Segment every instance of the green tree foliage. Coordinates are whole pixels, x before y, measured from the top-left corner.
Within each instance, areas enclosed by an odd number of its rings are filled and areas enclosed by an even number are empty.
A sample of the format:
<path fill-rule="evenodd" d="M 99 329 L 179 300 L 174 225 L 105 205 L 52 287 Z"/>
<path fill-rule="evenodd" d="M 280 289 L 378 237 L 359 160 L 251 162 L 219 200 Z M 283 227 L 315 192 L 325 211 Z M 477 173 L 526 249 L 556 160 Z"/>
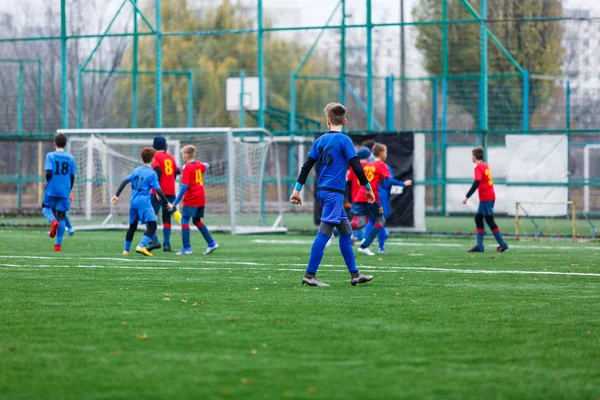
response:
<path fill-rule="evenodd" d="M 488 26 L 523 69 L 529 70 L 531 74 L 558 75 L 561 70 L 563 51 L 561 44 L 563 32 L 560 22 L 522 22 L 526 18 L 562 15 L 561 0 L 496 0 L 488 3 Z M 500 79 L 491 77 L 488 85 L 489 129 L 519 129 L 522 122 L 522 92 L 523 82 L 521 78 Z M 472 24 L 448 24 L 448 75 L 480 74 L 480 25 Z M 442 25 L 423 25 L 418 27 L 416 46 L 424 55 L 426 72 L 436 76 L 443 74 L 442 45 Z M 478 120 L 478 79 L 459 79 L 451 77 L 448 82 L 448 90 L 450 101 Z M 533 116 L 536 111 L 541 112 L 556 90 L 556 85 L 551 81 L 531 80 L 528 114 Z M 488 70 L 490 75 L 518 74 L 517 70 L 490 39 L 488 46 Z M 442 0 L 419 0 L 412 12 L 416 21 L 442 20 Z M 474 19 L 460 0 L 447 0 L 450 20 L 463 20 Z M 479 1 L 469 0 L 472 6 L 479 12 Z"/>
<path fill-rule="evenodd" d="M 226 78 L 239 76 L 240 70 L 246 70 L 246 76 L 257 75 L 257 33 L 239 33 L 241 34 L 163 37 L 163 70 L 186 71 L 190 68 L 194 74 L 194 126 L 235 126 L 238 122 L 238 113 L 225 111 Z M 192 11 L 188 9 L 186 0 L 162 1 L 162 32 L 240 30 L 255 28 L 255 11 L 227 0 L 217 7 Z M 289 109 L 289 75 L 298 65 L 307 48 L 304 44 L 265 34 L 265 72 L 267 80 L 268 106 Z M 163 126 L 186 126 L 188 88 L 186 77 L 174 76 L 164 76 L 163 81 Z M 320 90 L 318 81 L 307 81 L 297 84 L 298 114 L 322 121 L 322 109 L 331 99 L 326 92 Z M 153 126 L 155 122 L 155 75 L 147 75 L 139 77 L 139 126 Z M 155 71 L 155 39 L 151 37 L 139 37 L 139 71 Z M 117 115 L 123 119 L 131 115 L 131 79 L 126 79 L 117 86 L 120 94 Z M 327 56 L 315 52 L 302 71 L 303 75 L 327 75 L 329 71 Z M 124 63 L 129 70 L 133 64 L 130 51 Z M 256 122 L 247 115 L 246 124 L 251 127 Z M 150 9 L 146 15 L 153 21 L 152 13 Z M 131 120 L 124 120 L 123 125 L 129 125 Z"/>

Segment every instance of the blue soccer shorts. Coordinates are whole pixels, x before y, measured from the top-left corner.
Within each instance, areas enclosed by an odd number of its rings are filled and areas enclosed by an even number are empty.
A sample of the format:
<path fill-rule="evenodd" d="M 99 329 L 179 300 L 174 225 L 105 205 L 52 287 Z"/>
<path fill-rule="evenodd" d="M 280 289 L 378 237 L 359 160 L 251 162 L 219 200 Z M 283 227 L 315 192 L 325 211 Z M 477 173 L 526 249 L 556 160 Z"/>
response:
<path fill-rule="evenodd" d="M 204 211 L 205 207 L 204 206 L 200 207 L 196 207 L 184 206 L 182 210 L 182 215 L 189 218 L 196 219 L 200 219 L 204 218 Z"/>
<path fill-rule="evenodd" d="M 367 216 L 370 220 L 374 221 L 383 216 L 383 210 L 382 206 L 380 202 L 375 202 L 371 204 L 364 202 L 354 203 L 353 202 L 351 211 L 353 215 L 358 216 Z"/>
<path fill-rule="evenodd" d="M 493 201 L 481 201 L 478 208 L 477 212 L 478 214 L 482 214 L 484 216 L 493 216 L 494 211 L 494 207 L 495 201 L 491 200 Z"/>
<path fill-rule="evenodd" d="M 42 202 L 42 206 L 46 208 L 50 208 L 57 211 L 66 211 L 64 212 L 70 211 L 70 201 L 68 197 L 64 198 L 60 197 L 53 196 L 45 195 Z"/>
<path fill-rule="evenodd" d="M 150 222 L 156 222 L 156 215 L 152 207 L 147 208 L 130 208 L 129 213 L 129 223 L 134 224 L 139 221 L 143 224 Z"/>
<path fill-rule="evenodd" d="M 348 219 L 343 206 L 344 202 L 344 194 L 341 193 L 323 190 L 318 190 L 317 193 L 318 198 L 322 206 L 321 222 L 337 225 L 342 221 Z"/>

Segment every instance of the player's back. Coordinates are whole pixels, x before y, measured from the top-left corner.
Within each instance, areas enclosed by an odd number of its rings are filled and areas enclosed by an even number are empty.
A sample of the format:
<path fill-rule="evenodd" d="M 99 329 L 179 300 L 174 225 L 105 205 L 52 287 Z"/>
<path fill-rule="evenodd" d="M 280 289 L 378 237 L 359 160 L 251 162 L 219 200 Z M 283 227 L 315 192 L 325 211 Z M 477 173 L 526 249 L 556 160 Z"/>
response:
<path fill-rule="evenodd" d="M 68 198 L 71 190 L 71 176 L 76 174 L 76 166 L 73 156 L 63 151 L 56 151 L 46 154 L 45 170 L 52 171 L 52 177 L 48 183 L 46 190 L 46 195 L 64 198 Z"/>
<path fill-rule="evenodd" d="M 136 168 L 127 178 L 131 183 L 132 188 L 130 206 L 133 208 L 151 208 L 151 200 L 150 195 L 151 189 L 160 189 L 158 182 L 158 178 L 155 171 L 147 165 L 144 165 Z"/>
<path fill-rule="evenodd" d="M 481 162 L 476 165 L 474 171 L 475 179 L 480 181 L 478 188 L 478 192 L 480 201 L 488 201 L 495 200 L 495 191 L 493 185 L 493 181 L 491 173 L 489 166 L 486 162 Z"/>
<path fill-rule="evenodd" d="M 316 161 L 318 165 L 318 188 L 323 189 L 327 189 L 344 193 L 346 181 L 346 167 L 347 163 L 351 158 L 356 157 L 356 151 L 352 142 L 349 137 L 341 132 L 328 132 L 318 138 L 313 145 L 308 155 Z"/>
<path fill-rule="evenodd" d="M 379 187 L 382 180 L 391 176 L 387 165 L 383 161 L 379 160 L 375 160 L 364 165 L 363 169 L 367 178 L 371 184 L 375 197 L 375 199 L 378 203 L 380 200 L 379 191 Z M 366 198 L 366 189 L 362 186 L 360 196 Z"/>
<path fill-rule="evenodd" d="M 166 152 L 161 151 L 157 151 L 155 154 L 153 168 L 157 166 L 159 167 L 161 172 L 160 176 L 159 181 L 160 186 L 165 195 L 176 195 L 175 186 L 175 174 L 178 169 L 174 156 Z M 156 191 L 152 191 L 153 193 Z"/>
<path fill-rule="evenodd" d="M 203 207 L 205 204 L 205 195 L 203 174 L 207 169 L 206 164 L 199 161 L 190 161 L 183 168 L 182 180 L 181 183 L 188 185 L 188 189 L 185 193 L 183 200 L 184 206 L 195 207 Z"/>

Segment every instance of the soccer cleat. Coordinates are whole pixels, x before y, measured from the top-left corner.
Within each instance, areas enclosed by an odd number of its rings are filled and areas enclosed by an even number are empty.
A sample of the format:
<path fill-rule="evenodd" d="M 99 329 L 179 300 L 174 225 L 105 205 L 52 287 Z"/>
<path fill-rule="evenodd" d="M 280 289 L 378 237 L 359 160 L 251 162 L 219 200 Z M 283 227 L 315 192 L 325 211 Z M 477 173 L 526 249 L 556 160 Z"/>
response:
<path fill-rule="evenodd" d="M 368 248 L 359 247 L 358 250 L 358 252 L 369 256 L 374 256 L 375 254 Z"/>
<path fill-rule="evenodd" d="M 178 224 L 181 224 L 181 220 L 182 216 L 181 212 L 177 210 L 176 209 L 173 213 L 173 215 L 175 219 Z"/>
<path fill-rule="evenodd" d="M 131 253 L 129 251 L 125 250 L 124 250 L 122 254 L 123 256 L 127 256 Z"/>
<path fill-rule="evenodd" d="M 156 242 L 150 242 L 146 247 L 147 250 L 150 251 L 157 249 L 160 249 L 162 247 L 160 243 Z"/>
<path fill-rule="evenodd" d="M 310 277 L 304 276 L 302 279 L 302 285 L 313 286 L 326 287 L 331 286 L 319 280 L 316 276 Z"/>
<path fill-rule="evenodd" d="M 378 253 L 380 254 L 384 254 L 388 253 L 388 251 L 384 249 L 378 249 Z"/>
<path fill-rule="evenodd" d="M 370 275 L 365 275 L 361 273 L 359 273 L 358 276 L 352 278 L 351 282 L 352 286 L 355 286 L 359 284 L 366 283 L 372 280 L 374 276 Z"/>
<path fill-rule="evenodd" d="M 469 250 L 467 251 L 470 252 L 484 252 L 484 247 L 475 246 Z"/>
<path fill-rule="evenodd" d="M 51 228 L 49 234 L 50 238 L 54 238 L 56 235 L 56 234 L 59 224 L 57 220 L 53 220 L 51 226 Z"/>
<path fill-rule="evenodd" d="M 219 247 L 218 243 L 214 243 L 214 245 L 212 246 L 208 246 L 204 252 L 203 251 L 203 255 L 207 255 L 212 253 L 213 252 L 217 249 L 219 248 Z"/>
<path fill-rule="evenodd" d="M 166 252 L 172 252 L 171 246 L 169 245 L 164 245 L 163 247 L 163 251 Z"/>
<path fill-rule="evenodd" d="M 68 229 L 68 236 L 73 236 L 75 233 L 75 231 L 72 227 Z"/>
<path fill-rule="evenodd" d="M 509 249 L 509 246 L 506 244 L 502 245 L 501 245 L 497 247 L 497 252 L 504 252 Z"/>
<path fill-rule="evenodd" d="M 61 252 L 61 245 L 59 244 L 55 244 L 54 247 L 54 251 L 57 252 Z"/>
<path fill-rule="evenodd" d="M 192 249 L 190 248 L 183 248 L 183 249 L 177 252 L 176 255 L 188 255 L 192 254 Z"/>
<path fill-rule="evenodd" d="M 146 256 L 151 257 L 154 255 L 148 251 L 147 248 L 137 245 L 135 250 L 137 251 L 135 252 L 142 254 Z"/>

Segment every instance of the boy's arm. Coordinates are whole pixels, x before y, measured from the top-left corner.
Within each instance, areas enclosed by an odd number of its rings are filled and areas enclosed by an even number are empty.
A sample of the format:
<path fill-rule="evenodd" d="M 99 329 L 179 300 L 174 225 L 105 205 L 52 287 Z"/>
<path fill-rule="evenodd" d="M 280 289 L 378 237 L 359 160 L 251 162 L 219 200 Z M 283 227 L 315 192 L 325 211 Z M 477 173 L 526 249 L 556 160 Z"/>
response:
<path fill-rule="evenodd" d="M 159 175 L 155 175 L 152 180 L 151 183 L 152 188 L 156 191 L 156 193 L 162 201 L 163 201 L 167 204 L 169 204 L 169 202 L 166 196 L 162 190 L 159 183 L 158 176 Z"/>
<path fill-rule="evenodd" d="M 474 169 L 474 181 L 470 189 L 463 200 L 463 204 L 466 204 L 467 201 L 473 194 L 476 191 L 480 184 L 482 176 L 480 169 L 476 166 Z"/>
<path fill-rule="evenodd" d="M 52 169 L 53 171 L 52 161 L 50 158 L 50 153 L 46 154 L 45 163 L 44 169 L 46 173 L 46 181 L 49 182 L 49 181 L 52 177 Z"/>
<path fill-rule="evenodd" d="M 189 174 L 187 169 L 184 169 L 182 174 L 181 185 L 179 193 L 173 204 L 175 206 L 181 202 L 186 191 L 188 190 L 189 186 L 190 179 Z"/>
<path fill-rule="evenodd" d="M 365 174 L 362 166 L 359 160 L 357 155 L 349 160 L 350 167 L 358 179 L 360 184 L 366 188 L 366 192 L 367 202 L 372 203 L 375 201 L 375 197 L 373 191 L 369 182 Z"/>
<path fill-rule="evenodd" d="M 111 201 L 115 206 L 118 202 L 118 199 L 121 193 L 125 187 L 130 181 L 130 178 L 128 177 L 123 181 L 122 181 L 116 193 L 111 200 Z"/>
<path fill-rule="evenodd" d="M 159 165 L 156 165 L 153 169 L 157 175 L 157 176 L 159 180 L 162 172 L 161 169 Z"/>
<path fill-rule="evenodd" d="M 303 165 L 300 173 L 298 177 L 296 185 L 292 194 L 290 198 L 290 203 L 297 205 L 302 205 L 301 197 L 300 196 L 300 192 L 308 177 L 310 171 L 316 162 L 316 160 L 310 156 L 308 156 L 307 159 Z"/>

